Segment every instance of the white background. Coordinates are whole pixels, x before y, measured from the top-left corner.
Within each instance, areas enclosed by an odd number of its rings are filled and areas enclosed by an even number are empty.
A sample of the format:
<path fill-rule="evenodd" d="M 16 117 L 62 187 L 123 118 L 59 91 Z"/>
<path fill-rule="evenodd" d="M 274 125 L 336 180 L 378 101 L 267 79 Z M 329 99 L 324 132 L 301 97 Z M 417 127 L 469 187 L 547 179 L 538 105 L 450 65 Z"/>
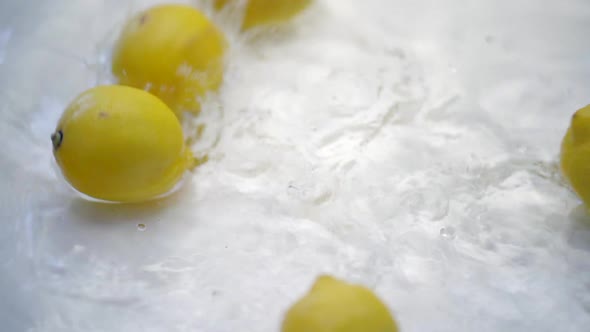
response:
<path fill-rule="evenodd" d="M 574 111 L 590 102 L 590 2 L 583 0 L 438 1 L 416 0 L 319 0 L 303 15 L 282 30 L 240 34 L 228 13 L 213 15 L 205 4 L 195 1 L 226 33 L 232 49 L 228 52 L 226 80 L 220 92 L 203 99 L 204 113 L 185 127 L 206 126 L 204 139 L 192 148 L 199 154 L 209 154 L 210 161 L 195 171 L 180 191 L 161 203 L 135 206 L 102 205 L 85 201 L 67 187 L 54 164 L 49 137 L 62 110 L 75 95 L 96 84 L 108 83 L 109 49 L 126 17 L 158 1 L 72 0 L 11 0 L 0 3 L 0 184 L 0 331 L 69 332 L 278 331 L 284 311 L 308 289 L 320 272 L 370 286 L 391 308 L 403 331 L 587 331 L 590 324 L 590 227 L 578 200 L 566 186 L 557 168 L 559 145 Z"/>

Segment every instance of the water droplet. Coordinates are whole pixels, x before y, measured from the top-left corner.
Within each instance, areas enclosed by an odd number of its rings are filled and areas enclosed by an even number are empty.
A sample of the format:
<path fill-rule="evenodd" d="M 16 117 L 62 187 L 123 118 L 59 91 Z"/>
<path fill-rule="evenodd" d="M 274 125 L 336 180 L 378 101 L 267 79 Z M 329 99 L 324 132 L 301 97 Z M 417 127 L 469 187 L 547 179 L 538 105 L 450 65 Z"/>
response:
<path fill-rule="evenodd" d="M 448 239 L 454 239 L 455 237 L 455 229 L 452 227 L 444 227 L 440 229 L 440 234 L 443 238 Z"/>
<path fill-rule="evenodd" d="M 146 225 L 142 223 L 139 223 L 137 226 L 138 230 L 141 231 L 145 231 L 146 227 Z"/>

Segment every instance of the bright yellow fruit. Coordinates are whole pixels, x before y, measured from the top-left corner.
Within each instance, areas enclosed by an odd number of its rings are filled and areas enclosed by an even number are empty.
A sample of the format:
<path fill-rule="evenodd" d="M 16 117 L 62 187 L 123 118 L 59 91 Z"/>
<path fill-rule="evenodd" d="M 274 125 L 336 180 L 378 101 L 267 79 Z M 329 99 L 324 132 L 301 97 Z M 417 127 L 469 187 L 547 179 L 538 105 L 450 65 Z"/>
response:
<path fill-rule="evenodd" d="M 84 92 L 74 99 L 62 114 L 52 138 L 55 158 L 65 178 L 76 190 L 93 198 L 109 201 L 124 202 L 137 202 L 147 200 L 166 193 L 175 187 L 193 161 L 192 154 L 185 144 L 181 126 L 175 114 L 158 98 L 142 90 L 125 86 L 111 85 L 95 87 Z"/>
<path fill-rule="evenodd" d="M 197 98 L 208 91 L 218 89 L 223 80 L 223 59 L 227 44 L 224 35 L 204 14 L 188 5 L 168 4 L 154 6 L 133 17 L 125 26 L 114 49 L 112 68 L 113 74 L 119 79 L 118 83 L 144 89 L 159 97 L 180 116 L 183 111 L 197 112 L 201 109 Z"/>
<path fill-rule="evenodd" d="M 282 327 L 282 332 L 398 332 L 397 325 L 388 309 L 373 292 L 364 286 L 351 284 L 323 274 L 318 278 L 308 294 L 293 305 L 286 315 Z"/>
<path fill-rule="evenodd" d="M 242 26 L 243 29 L 248 29 L 257 26 L 282 23 L 289 20 L 301 12 L 309 6 L 312 0 L 247 0 Z M 242 0 L 215 0 L 215 8 L 219 10 L 229 3 L 237 3 Z"/>
<path fill-rule="evenodd" d="M 572 117 L 570 126 L 562 142 L 561 149 L 561 168 L 564 175 L 578 195 L 588 208 L 590 205 L 590 105 L 578 110 Z"/>

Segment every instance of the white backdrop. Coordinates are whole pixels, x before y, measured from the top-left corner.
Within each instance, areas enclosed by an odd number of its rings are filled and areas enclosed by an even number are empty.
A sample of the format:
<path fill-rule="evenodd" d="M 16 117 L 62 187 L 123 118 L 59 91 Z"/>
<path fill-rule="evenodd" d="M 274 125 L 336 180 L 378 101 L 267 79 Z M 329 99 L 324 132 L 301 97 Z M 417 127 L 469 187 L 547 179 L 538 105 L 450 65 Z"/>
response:
<path fill-rule="evenodd" d="M 586 0 L 435 1 L 419 0 L 321 0 L 286 28 L 253 36 L 239 34 L 224 14 L 211 16 L 226 32 L 231 44 L 226 80 L 220 93 L 204 100 L 204 113 L 186 128 L 206 124 L 205 138 L 193 147 L 198 154 L 207 153 L 211 160 L 197 170 L 178 194 L 157 205 L 122 206 L 88 203 L 67 188 L 52 161 L 50 135 L 63 108 L 75 95 L 95 84 L 108 82 L 108 51 L 125 17 L 158 1 L 73 0 L 23 0 L 0 2 L 0 132 L 2 144 L 0 163 L 0 330 L 42 332 L 278 331 L 284 310 L 307 290 L 319 273 L 327 273 L 372 287 L 392 309 L 403 331 L 587 331 L 590 324 L 590 230 L 578 199 L 567 189 L 557 169 L 559 145 L 573 111 L 590 103 L 590 29 L 590 3 Z"/>

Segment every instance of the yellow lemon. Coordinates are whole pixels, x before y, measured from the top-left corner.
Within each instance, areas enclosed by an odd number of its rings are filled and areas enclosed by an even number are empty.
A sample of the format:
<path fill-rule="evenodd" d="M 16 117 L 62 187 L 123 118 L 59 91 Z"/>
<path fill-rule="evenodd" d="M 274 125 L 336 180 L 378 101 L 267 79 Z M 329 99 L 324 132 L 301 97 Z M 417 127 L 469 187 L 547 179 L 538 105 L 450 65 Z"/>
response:
<path fill-rule="evenodd" d="M 247 0 L 242 26 L 243 29 L 248 29 L 257 26 L 282 23 L 289 20 L 301 12 L 309 6 L 312 0 Z M 235 5 L 239 0 L 215 0 L 214 6 L 217 10 L 221 9 L 227 4 L 233 2 Z"/>
<path fill-rule="evenodd" d="M 286 314 L 282 327 L 282 332 L 394 332 L 398 331 L 397 325 L 388 309 L 373 292 L 364 286 L 351 284 L 327 275 L 322 275 L 316 281 L 308 294 L 293 305 Z"/>
<path fill-rule="evenodd" d="M 588 208 L 590 205 L 590 105 L 578 110 L 572 117 L 570 125 L 562 142 L 561 149 L 561 168 L 564 175 L 575 191 Z"/>
<path fill-rule="evenodd" d="M 112 66 L 112 72 L 118 78 L 118 83 L 144 89 L 160 98 L 179 115 L 184 111 L 200 112 L 200 104 L 197 98 L 208 91 L 218 89 L 223 80 L 223 58 L 227 45 L 224 35 L 204 14 L 188 5 L 170 4 L 154 6 L 136 15 L 125 26 L 114 48 Z"/>
<path fill-rule="evenodd" d="M 109 201 L 124 202 L 137 202 L 147 200 L 166 193 L 176 186 L 193 160 L 192 154 L 185 144 L 181 126 L 175 114 L 158 98 L 142 90 L 125 86 L 111 85 L 96 87 L 83 92 L 71 102 L 62 115 L 52 136 L 54 156 L 65 178 L 76 190 L 93 198 Z"/>

